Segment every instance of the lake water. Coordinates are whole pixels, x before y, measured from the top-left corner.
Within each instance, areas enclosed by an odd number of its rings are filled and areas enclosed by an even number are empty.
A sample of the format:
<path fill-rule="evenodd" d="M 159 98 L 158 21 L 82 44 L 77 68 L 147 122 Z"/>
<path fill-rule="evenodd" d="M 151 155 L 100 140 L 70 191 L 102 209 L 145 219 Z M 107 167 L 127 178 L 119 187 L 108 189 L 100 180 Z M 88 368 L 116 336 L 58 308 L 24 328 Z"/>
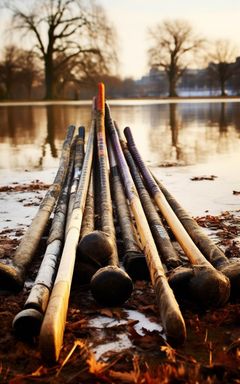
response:
<path fill-rule="evenodd" d="M 190 165 L 215 161 L 225 156 L 232 159 L 239 154 L 240 134 L 240 102 L 216 103 L 205 102 L 197 103 L 162 103 L 151 101 L 137 101 L 110 101 L 112 115 L 121 129 L 128 125 L 132 128 L 133 135 L 144 159 L 152 165 L 165 165 L 169 163 L 177 163 L 183 165 Z M 41 103 L 37 105 L 0 105 L 0 169 L 22 170 L 27 169 L 40 169 L 56 166 L 67 126 L 73 124 L 77 126 L 82 125 L 89 129 L 91 117 L 91 103 L 70 104 L 64 105 L 58 104 L 48 105 Z"/>
<path fill-rule="evenodd" d="M 109 102 L 114 120 L 116 120 L 122 131 L 127 125 L 131 127 L 134 138 L 143 157 L 148 164 L 156 169 L 158 173 L 164 179 L 173 187 L 173 191 L 194 213 L 198 213 L 197 206 L 201 203 L 201 213 L 206 205 L 206 201 L 199 202 L 194 199 L 194 194 L 209 195 L 213 199 L 221 192 L 225 200 L 216 198 L 219 203 L 218 211 L 227 207 L 238 208 L 240 196 L 232 196 L 233 189 L 240 190 L 240 174 L 239 170 L 240 158 L 240 100 L 235 99 L 225 102 L 213 100 L 202 100 L 197 102 L 182 100 L 177 103 L 170 103 L 166 100 L 141 100 L 113 101 Z M 65 136 L 67 126 L 71 124 L 78 126 L 83 125 L 89 130 L 91 118 L 91 102 L 84 102 L 32 103 L 0 104 L 0 172 L 11 171 L 39 171 L 57 168 L 63 140 Z M 188 183 L 192 176 L 202 176 L 202 174 L 215 175 L 219 177 L 214 182 L 202 183 Z M 186 194 L 186 189 L 190 190 L 192 194 L 190 199 Z M 166 165 L 182 165 L 179 167 L 166 167 Z M 207 190 L 202 189 L 204 185 Z"/>

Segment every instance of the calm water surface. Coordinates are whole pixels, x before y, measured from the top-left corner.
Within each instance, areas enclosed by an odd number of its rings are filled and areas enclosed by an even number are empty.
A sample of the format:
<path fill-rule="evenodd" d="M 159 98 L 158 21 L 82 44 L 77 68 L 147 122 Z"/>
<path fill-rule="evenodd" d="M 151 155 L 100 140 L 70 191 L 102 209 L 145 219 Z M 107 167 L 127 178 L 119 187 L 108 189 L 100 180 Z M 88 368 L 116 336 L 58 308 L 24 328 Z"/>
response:
<path fill-rule="evenodd" d="M 113 117 L 117 122 L 122 131 L 126 126 L 130 126 L 138 146 L 145 160 L 154 166 L 176 163 L 183 165 L 194 165 L 205 163 L 220 162 L 224 159 L 236 166 L 239 160 L 240 136 L 240 102 L 201 102 L 162 103 L 151 101 L 110 102 Z M 55 104 L 47 105 L 43 103 L 31 105 L 0 105 L 0 170 L 20 170 L 45 169 L 57 166 L 62 144 L 66 131 L 66 127 L 71 124 L 78 126 L 83 125 L 89 130 L 91 115 L 91 102 L 84 104 L 69 103 L 64 105 Z"/>

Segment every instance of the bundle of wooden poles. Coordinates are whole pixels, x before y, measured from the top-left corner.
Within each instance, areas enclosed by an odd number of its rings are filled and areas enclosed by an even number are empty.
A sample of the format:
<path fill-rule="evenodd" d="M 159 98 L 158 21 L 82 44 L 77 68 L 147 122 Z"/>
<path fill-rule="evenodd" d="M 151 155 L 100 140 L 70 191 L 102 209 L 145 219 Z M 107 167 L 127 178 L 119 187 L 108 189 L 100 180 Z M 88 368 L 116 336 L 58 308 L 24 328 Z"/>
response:
<path fill-rule="evenodd" d="M 135 144 L 130 128 L 124 128 L 124 139 L 112 118 L 109 106 L 105 101 L 104 85 L 100 83 L 98 87 L 98 93 L 92 104 L 92 121 L 85 149 L 85 127 L 80 127 L 76 135 L 74 126 L 69 127 L 63 146 L 59 167 L 54 181 L 42 202 L 37 214 L 21 242 L 11 263 L 7 265 L 0 263 L 0 284 L 5 288 L 22 289 L 28 269 L 52 213 L 53 217 L 45 253 L 37 277 L 22 311 L 17 314 L 13 322 L 14 330 L 22 336 L 39 335 L 40 348 L 43 358 L 48 361 L 57 361 L 62 345 L 71 287 L 73 278 L 81 284 L 89 284 L 93 296 L 100 306 L 120 306 L 131 296 L 134 280 L 150 278 L 154 288 L 162 326 L 170 343 L 183 343 L 186 337 L 186 326 L 177 300 L 182 298 L 190 300 L 206 308 L 224 305 L 229 299 L 230 293 L 238 292 L 240 284 L 240 269 L 238 263 L 231 263 L 220 249 L 202 231 L 197 224 L 184 210 L 167 190 L 151 173 L 144 163 Z M 189 262 L 184 263 L 174 247 L 165 227 L 170 228 Z M 120 228 L 120 234 L 124 249 L 123 256 L 119 257 L 115 231 L 116 225 Z"/>

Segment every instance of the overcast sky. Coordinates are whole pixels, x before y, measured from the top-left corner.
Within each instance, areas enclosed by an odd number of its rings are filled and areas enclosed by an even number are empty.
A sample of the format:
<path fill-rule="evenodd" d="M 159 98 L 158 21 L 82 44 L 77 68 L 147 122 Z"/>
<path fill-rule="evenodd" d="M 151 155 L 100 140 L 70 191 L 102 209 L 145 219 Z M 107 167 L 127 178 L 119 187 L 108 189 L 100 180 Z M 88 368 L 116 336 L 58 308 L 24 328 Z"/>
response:
<path fill-rule="evenodd" d="M 136 78 L 140 77 L 148 71 L 146 52 L 149 46 L 147 31 L 148 27 L 152 26 L 166 19 L 183 19 L 188 21 L 193 27 L 195 32 L 200 34 L 209 39 L 228 39 L 236 45 L 240 56 L 240 0 L 203 0 L 199 1 L 187 0 L 98 0 L 103 6 L 109 18 L 114 24 L 117 30 L 119 39 L 119 57 L 121 62 L 120 73 L 123 76 L 130 76 Z"/>

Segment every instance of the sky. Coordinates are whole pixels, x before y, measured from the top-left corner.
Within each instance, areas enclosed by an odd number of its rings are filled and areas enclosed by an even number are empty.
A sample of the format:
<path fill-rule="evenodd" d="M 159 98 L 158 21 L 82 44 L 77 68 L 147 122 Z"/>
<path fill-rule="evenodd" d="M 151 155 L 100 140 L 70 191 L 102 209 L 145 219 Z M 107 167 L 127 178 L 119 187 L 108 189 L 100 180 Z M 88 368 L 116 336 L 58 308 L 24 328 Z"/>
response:
<path fill-rule="evenodd" d="M 115 27 L 118 37 L 118 53 L 120 63 L 118 73 L 122 78 L 131 77 L 137 80 L 149 72 L 147 53 L 150 43 L 147 32 L 149 28 L 167 19 L 179 19 L 188 21 L 193 28 L 194 32 L 208 39 L 214 40 L 219 39 L 228 39 L 237 49 L 237 56 L 240 56 L 240 0 L 203 0 L 199 1 L 189 0 L 95 0 L 104 8 L 109 20 Z M 0 36 L 4 26 L 4 11 L 0 9 Z"/>
<path fill-rule="evenodd" d="M 180 19 L 188 21 L 193 28 L 194 32 L 212 40 L 223 39 L 230 40 L 237 48 L 237 55 L 240 56 L 240 0 L 203 0 L 199 1 L 189 0 L 97 0 L 103 6 L 109 19 L 113 22 L 117 31 L 119 44 L 119 52 L 120 66 L 119 71 L 121 76 L 137 79 L 148 72 L 147 57 L 147 52 L 150 43 L 148 39 L 147 29 L 167 19 Z"/>

